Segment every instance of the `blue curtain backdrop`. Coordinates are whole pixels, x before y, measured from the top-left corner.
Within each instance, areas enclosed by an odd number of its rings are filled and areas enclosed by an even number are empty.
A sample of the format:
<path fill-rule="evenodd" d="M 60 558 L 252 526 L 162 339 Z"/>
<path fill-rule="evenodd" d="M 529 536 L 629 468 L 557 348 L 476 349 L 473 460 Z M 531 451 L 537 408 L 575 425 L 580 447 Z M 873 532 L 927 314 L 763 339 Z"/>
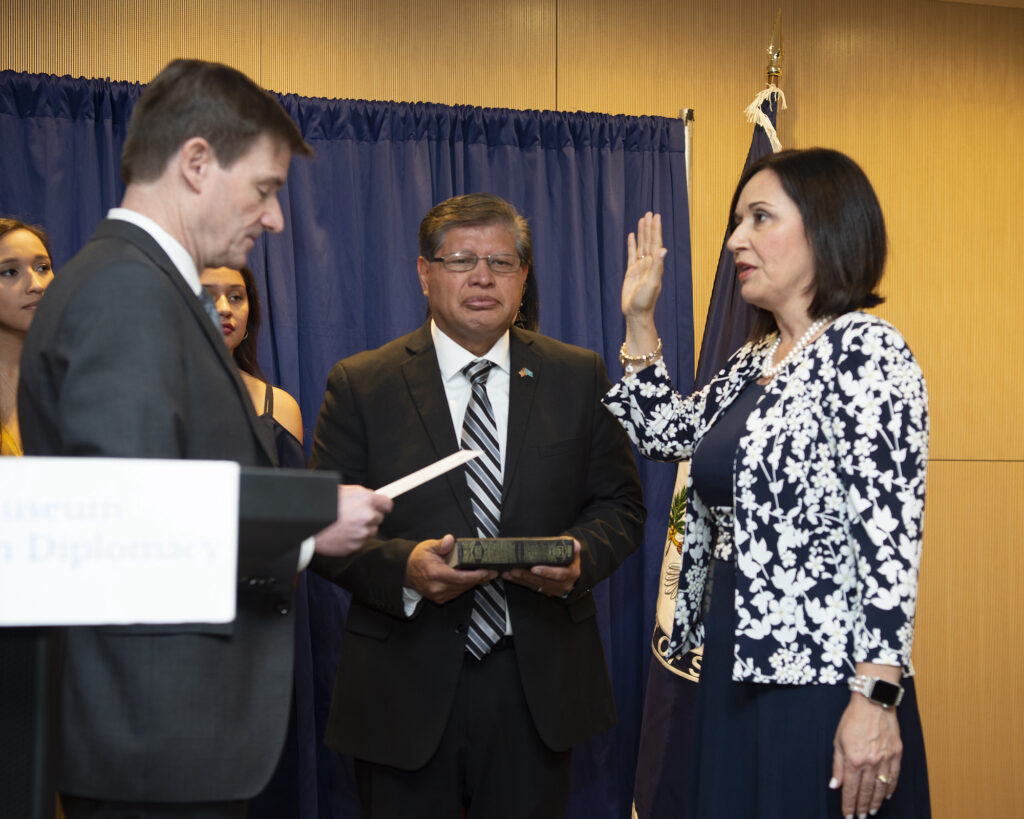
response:
<path fill-rule="evenodd" d="M 616 352 L 624 331 L 619 302 L 626 234 L 647 209 L 662 212 L 670 272 L 658 307 L 666 358 L 682 391 L 692 386 L 693 356 L 692 302 L 683 122 L 671 119 L 319 99 L 278 95 L 317 155 L 294 161 L 281 200 L 287 226 L 283 234 L 267 237 L 250 254 L 266 309 L 259 352 L 266 374 L 300 401 L 309 442 L 330 366 L 341 357 L 381 344 L 420 325 L 426 307 L 415 276 L 416 234 L 420 219 L 434 203 L 461 192 L 490 191 L 511 200 L 528 219 L 533 232 L 543 333 L 602 353 L 613 379 L 620 375 Z M 131 109 L 144 87 L 137 84 L 7 72 L 0 73 L 0 213 L 43 224 L 51 233 L 57 269 L 81 246 L 108 209 L 120 201 L 119 158 Z M 620 726 L 575 750 L 570 818 L 629 816 L 654 599 L 675 467 L 643 461 L 648 543 L 595 592 L 620 715 Z M 313 575 L 300 582 L 294 726 L 275 788 L 252 808 L 273 816 L 356 817 L 350 764 L 321 744 L 348 595 Z"/>

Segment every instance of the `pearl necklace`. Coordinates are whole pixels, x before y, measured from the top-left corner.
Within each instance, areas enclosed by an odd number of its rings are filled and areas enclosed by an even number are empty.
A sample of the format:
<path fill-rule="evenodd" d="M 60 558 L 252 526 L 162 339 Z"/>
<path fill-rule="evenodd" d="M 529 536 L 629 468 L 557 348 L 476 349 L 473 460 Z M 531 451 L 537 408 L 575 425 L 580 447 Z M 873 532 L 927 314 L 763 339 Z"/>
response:
<path fill-rule="evenodd" d="M 782 361 L 777 364 L 772 364 L 776 352 L 781 344 L 781 331 L 765 358 L 761 376 L 769 378 L 773 377 L 790 363 L 810 342 L 820 330 L 833 320 L 834 316 L 829 315 L 820 318 L 811 324 L 806 331 L 795 344 Z"/>

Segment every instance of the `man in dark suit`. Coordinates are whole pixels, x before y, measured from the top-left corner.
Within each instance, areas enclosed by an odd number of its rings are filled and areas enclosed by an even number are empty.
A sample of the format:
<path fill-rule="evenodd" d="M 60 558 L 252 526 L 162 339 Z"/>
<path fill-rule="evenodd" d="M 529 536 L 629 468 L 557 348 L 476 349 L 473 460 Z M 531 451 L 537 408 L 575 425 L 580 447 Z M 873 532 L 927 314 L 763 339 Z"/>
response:
<path fill-rule="evenodd" d="M 241 266 L 262 231 L 280 232 L 284 223 L 277 199 L 293 154 L 311 154 L 295 125 L 277 102 L 240 73 L 218 64 L 183 59 L 170 64 L 152 82 L 137 103 L 122 155 L 122 174 L 127 186 L 122 207 L 113 209 L 83 249 L 59 272 L 59 284 L 39 309 L 25 343 L 19 405 L 26 454 L 232 460 L 252 466 L 273 466 L 277 459 L 216 325 L 202 303 L 198 271 L 208 266 Z M 68 817 L 244 816 L 244 800 L 260 791 L 273 772 L 285 735 L 290 695 L 294 622 L 287 616 L 301 545 L 287 542 L 269 549 L 242 542 L 239 554 L 240 581 L 235 622 L 227 624 L 69 628 L 63 650 L 58 781 Z M 317 536 L 315 548 L 335 554 L 355 548 L 375 528 L 391 501 L 355 487 L 338 496 L 346 518 Z M 167 503 L 179 503 L 171 486 Z"/>
<path fill-rule="evenodd" d="M 470 464 L 399 497 L 378 535 L 346 558 L 314 558 L 313 568 L 353 593 L 327 730 L 327 744 L 354 757 L 364 817 L 482 817 L 489 819 L 562 816 L 568 799 L 571 746 L 615 724 L 616 714 L 590 590 L 638 546 L 644 514 L 638 477 L 629 443 L 599 400 L 610 385 L 598 355 L 513 326 L 527 292 L 531 291 L 532 244 L 526 223 L 508 202 L 486 193 L 452 198 L 432 209 L 421 223 L 418 275 L 432 318 L 421 328 L 384 346 L 343 360 L 332 369 L 315 434 L 312 461 L 368 486 L 380 486 L 457 450 L 481 417 L 492 418 L 495 477 L 493 498 L 479 497 L 485 478 Z M 493 533 L 503 537 L 569 535 L 576 543 L 572 565 L 522 568 L 504 572 L 495 590 L 495 571 L 453 569 L 445 562 L 456 538 L 489 534 L 485 520 L 493 513 Z M 483 400 L 472 384 L 483 360 Z M 479 606 L 493 625 L 477 627 Z M 473 404 L 488 406 L 479 417 Z"/>

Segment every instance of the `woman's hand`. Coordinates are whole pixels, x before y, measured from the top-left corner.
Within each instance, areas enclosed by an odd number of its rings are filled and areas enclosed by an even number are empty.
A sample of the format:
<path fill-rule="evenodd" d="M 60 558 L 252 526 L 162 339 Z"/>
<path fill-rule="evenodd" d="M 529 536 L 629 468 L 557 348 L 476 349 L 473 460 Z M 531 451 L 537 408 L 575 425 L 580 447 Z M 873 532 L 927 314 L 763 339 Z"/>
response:
<path fill-rule="evenodd" d="M 627 267 L 622 290 L 622 311 L 626 320 L 626 331 L 624 351 L 628 356 L 645 356 L 658 348 L 659 338 L 654 322 L 654 309 L 661 287 L 663 262 L 668 250 L 662 246 L 661 222 L 660 215 L 648 212 L 639 220 L 636 234 L 630 233 L 627 240 Z M 647 365 L 634 366 L 634 373 Z"/>
<path fill-rule="evenodd" d="M 622 292 L 622 311 L 627 320 L 634 318 L 646 318 L 653 322 L 653 311 L 660 292 L 663 269 L 663 262 L 668 250 L 662 246 L 661 215 L 648 212 L 638 222 L 636 234 L 630 233 L 627 240 L 628 251 L 627 265 Z"/>
<path fill-rule="evenodd" d="M 842 812 L 845 818 L 876 813 L 885 798 L 891 796 L 898 784 L 902 751 L 902 744 L 895 708 L 885 709 L 858 693 L 852 693 L 850 703 L 842 714 L 834 739 L 833 776 L 830 787 L 834 789 L 842 787 Z"/>

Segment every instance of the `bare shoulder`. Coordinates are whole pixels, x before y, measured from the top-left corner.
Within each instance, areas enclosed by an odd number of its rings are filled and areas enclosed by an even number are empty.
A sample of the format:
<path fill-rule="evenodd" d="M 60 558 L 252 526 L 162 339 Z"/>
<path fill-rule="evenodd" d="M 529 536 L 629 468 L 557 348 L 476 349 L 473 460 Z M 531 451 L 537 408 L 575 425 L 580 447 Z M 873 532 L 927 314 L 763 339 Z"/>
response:
<path fill-rule="evenodd" d="M 300 408 L 295 399 L 283 389 L 273 386 L 274 395 L 273 418 L 301 443 L 303 442 L 303 426 Z"/>

